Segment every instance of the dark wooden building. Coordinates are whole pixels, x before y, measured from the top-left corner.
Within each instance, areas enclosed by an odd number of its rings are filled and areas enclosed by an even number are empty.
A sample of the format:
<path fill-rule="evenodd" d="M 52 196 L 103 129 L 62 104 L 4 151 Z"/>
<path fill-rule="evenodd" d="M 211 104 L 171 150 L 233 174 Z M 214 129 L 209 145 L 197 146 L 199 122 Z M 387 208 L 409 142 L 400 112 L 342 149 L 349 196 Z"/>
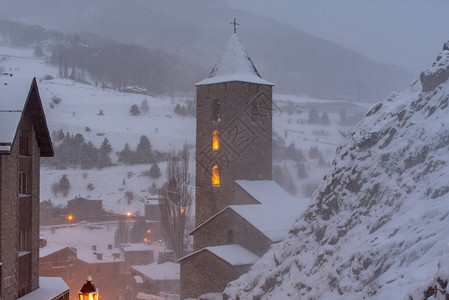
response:
<path fill-rule="evenodd" d="M 80 197 L 73 199 L 68 201 L 68 215 L 72 216 L 74 222 L 83 221 L 93 222 L 100 221 L 104 218 L 103 213 L 102 200 L 92 200 Z"/>

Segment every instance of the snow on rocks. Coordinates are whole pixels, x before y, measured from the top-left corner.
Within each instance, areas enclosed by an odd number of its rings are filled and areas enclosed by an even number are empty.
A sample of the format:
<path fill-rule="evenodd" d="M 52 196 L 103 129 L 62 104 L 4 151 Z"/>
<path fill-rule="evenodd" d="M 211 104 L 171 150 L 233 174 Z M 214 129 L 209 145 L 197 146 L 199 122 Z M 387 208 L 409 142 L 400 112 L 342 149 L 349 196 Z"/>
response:
<path fill-rule="evenodd" d="M 441 83 L 434 82 L 431 88 L 415 80 L 406 91 L 374 106 L 354 128 L 338 148 L 331 171 L 326 175 L 303 217 L 299 218 L 284 241 L 273 246 L 247 273 L 228 285 L 224 293 L 225 299 L 285 299 L 289 298 L 320 299 L 401 299 L 411 295 L 419 295 L 418 299 L 422 298 L 426 288 L 421 288 L 421 294 L 413 292 L 423 282 L 436 282 L 433 286 L 445 289 L 438 281 L 439 270 L 447 271 L 446 262 L 447 230 L 449 223 L 449 186 L 446 179 L 449 172 L 449 121 L 448 117 L 449 83 L 440 77 Z M 449 50 L 444 50 L 428 74 L 438 74 L 449 69 Z M 439 299 L 429 294 L 426 299 Z"/>

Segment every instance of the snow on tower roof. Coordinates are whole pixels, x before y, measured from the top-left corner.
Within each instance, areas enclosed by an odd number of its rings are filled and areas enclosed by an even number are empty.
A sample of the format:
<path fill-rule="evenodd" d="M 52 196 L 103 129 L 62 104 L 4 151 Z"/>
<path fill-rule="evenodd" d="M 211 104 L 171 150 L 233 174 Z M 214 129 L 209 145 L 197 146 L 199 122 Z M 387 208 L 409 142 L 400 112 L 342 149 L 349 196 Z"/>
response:
<path fill-rule="evenodd" d="M 227 43 L 224 51 L 209 75 L 209 77 L 197 83 L 196 85 L 204 85 L 216 83 L 235 81 L 239 81 L 246 82 L 269 85 L 273 85 L 273 84 L 261 78 L 261 77 L 248 54 L 235 33 L 233 34 Z"/>

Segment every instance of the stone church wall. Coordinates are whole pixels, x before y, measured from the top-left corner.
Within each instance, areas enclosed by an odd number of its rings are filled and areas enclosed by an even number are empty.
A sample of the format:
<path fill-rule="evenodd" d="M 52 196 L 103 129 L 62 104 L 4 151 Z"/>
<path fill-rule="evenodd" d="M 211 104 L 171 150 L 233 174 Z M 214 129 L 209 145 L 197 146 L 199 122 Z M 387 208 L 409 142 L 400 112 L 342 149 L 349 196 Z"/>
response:
<path fill-rule="evenodd" d="M 196 298 L 203 294 L 215 292 L 222 292 L 226 286 L 228 282 L 236 279 L 241 275 L 249 271 L 250 265 L 234 266 L 227 263 L 208 251 L 203 251 L 184 259 L 181 263 L 181 274 L 189 274 L 189 276 L 185 276 L 181 282 L 181 299 L 190 298 Z"/>
<path fill-rule="evenodd" d="M 197 111 L 196 182 L 197 186 L 196 199 L 196 227 L 219 211 L 229 205 L 240 204 L 234 196 L 234 181 L 239 179 L 252 180 L 272 180 L 272 86 L 234 81 L 201 86 L 197 86 Z M 216 164 L 220 170 L 220 187 L 212 187 L 211 170 Z M 212 151 L 212 135 L 216 129 L 219 133 L 220 146 L 218 151 Z M 214 104 L 216 100 L 220 100 L 220 121 L 213 121 Z"/>
<path fill-rule="evenodd" d="M 237 244 L 260 256 L 262 256 L 269 248 L 272 242 L 264 235 L 239 215 L 230 209 L 228 209 L 199 228 L 194 233 L 194 252 L 208 246 L 216 246 L 230 244 Z M 233 240 L 234 241 L 228 242 L 228 232 L 232 230 Z"/>

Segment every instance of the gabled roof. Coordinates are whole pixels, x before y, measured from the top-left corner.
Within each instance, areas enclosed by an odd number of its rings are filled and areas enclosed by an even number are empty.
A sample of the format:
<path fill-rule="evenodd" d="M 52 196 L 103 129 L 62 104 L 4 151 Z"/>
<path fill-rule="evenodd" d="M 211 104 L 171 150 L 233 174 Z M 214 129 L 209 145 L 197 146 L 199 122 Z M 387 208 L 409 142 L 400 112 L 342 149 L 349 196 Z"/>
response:
<path fill-rule="evenodd" d="M 213 254 L 222 260 L 233 266 L 245 265 L 254 264 L 260 257 L 248 250 L 239 245 L 235 244 L 230 245 L 212 246 L 203 248 L 184 257 L 179 260 L 180 261 L 204 251 L 207 251 Z"/>
<path fill-rule="evenodd" d="M 225 49 L 220 58 L 210 73 L 209 77 L 197 83 L 196 85 L 204 85 L 216 83 L 236 81 L 248 82 L 253 83 L 269 85 L 273 85 L 273 84 L 261 78 L 261 77 L 251 59 L 235 33 L 230 38 L 226 45 Z"/>
<path fill-rule="evenodd" d="M 278 200 L 286 200 L 293 201 L 298 199 L 289 194 L 280 186 L 276 182 L 272 180 L 236 180 L 235 182 L 251 196 L 257 201 L 262 204 L 279 203 Z"/>
<path fill-rule="evenodd" d="M 194 229 L 191 234 L 228 210 L 235 212 L 268 238 L 272 242 L 278 242 L 286 237 L 295 220 L 305 212 L 310 202 L 310 198 L 299 199 L 291 196 L 275 182 L 270 180 L 258 180 L 254 181 L 244 180 L 237 180 L 236 183 L 240 186 L 250 195 L 261 204 L 233 205 L 227 207 L 217 213 Z"/>
<path fill-rule="evenodd" d="M 33 124 L 40 149 L 40 155 L 43 157 L 49 157 L 54 155 L 54 152 L 50 137 L 42 104 L 39 94 L 37 84 L 35 78 L 23 76 L 14 76 L 11 74 L 5 74 L 0 76 L 0 154 L 10 154 L 11 149 L 16 139 L 19 126 L 25 112 L 29 115 Z"/>
<path fill-rule="evenodd" d="M 180 280 L 180 265 L 177 263 L 169 262 L 165 262 L 161 264 L 154 263 L 146 265 L 131 266 L 131 269 L 135 271 L 150 280 L 156 280 L 154 281 L 163 280 Z"/>

